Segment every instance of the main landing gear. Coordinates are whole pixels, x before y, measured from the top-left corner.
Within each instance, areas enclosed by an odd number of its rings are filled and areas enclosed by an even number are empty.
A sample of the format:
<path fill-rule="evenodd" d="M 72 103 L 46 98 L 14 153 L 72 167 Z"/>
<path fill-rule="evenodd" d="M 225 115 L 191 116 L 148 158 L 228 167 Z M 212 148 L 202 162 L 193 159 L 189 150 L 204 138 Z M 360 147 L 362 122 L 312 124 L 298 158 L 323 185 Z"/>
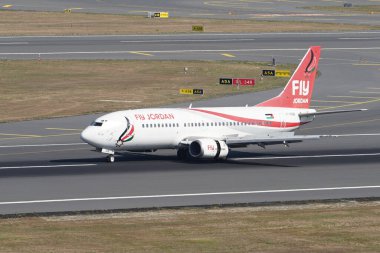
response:
<path fill-rule="evenodd" d="M 107 159 L 107 162 L 112 163 L 116 162 L 115 161 L 115 156 L 113 155 L 108 155 L 106 159 Z"/>

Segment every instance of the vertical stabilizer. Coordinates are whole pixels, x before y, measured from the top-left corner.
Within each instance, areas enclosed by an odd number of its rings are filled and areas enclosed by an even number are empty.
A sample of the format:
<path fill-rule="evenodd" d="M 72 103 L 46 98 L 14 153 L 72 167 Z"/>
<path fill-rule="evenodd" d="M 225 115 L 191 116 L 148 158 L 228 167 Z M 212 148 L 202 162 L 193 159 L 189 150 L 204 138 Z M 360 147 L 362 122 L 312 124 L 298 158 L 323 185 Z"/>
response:
<path fill-rule="evenodd" d="M 312 96 L 312 94 L 320 56 L 320 46 L 313 46 L 309 48 L 306 54 L 303 58 L 295 71 L 282 92 L 277 96 L 255 106 L 259 107 L 275 107 L 298 108 L 309 108 Z"/>

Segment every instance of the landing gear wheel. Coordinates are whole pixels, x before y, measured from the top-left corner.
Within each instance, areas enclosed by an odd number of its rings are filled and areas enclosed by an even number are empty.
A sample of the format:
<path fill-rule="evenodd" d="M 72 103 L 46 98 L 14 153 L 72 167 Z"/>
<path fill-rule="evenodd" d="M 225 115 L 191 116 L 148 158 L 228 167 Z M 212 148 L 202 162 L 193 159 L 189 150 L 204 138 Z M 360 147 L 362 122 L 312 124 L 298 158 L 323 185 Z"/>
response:
<path fill-rule="evenodd" d="M 114 155 L 108 155 L 107 158 L 107 162 L 112 163 L 116 162 L 115 161 L 115 159 Z"/>

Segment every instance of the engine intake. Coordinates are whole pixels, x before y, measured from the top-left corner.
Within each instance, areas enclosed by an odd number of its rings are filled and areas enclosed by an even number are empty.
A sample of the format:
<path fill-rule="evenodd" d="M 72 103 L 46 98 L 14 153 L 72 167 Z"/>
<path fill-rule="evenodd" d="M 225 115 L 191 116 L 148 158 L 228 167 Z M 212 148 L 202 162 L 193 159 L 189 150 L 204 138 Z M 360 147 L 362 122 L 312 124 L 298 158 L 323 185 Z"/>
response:
<path fill-rule="evenodd" d="M 196 158 L 203 158 L 220 159 L 224 159 L 227 157 L 229 149 L 228 148 L 227 144 L 223 141 L 219 141 L 211 139 L 198 139 L 190 143 L 189 149 L 189 153 L 191 157 Z"/>

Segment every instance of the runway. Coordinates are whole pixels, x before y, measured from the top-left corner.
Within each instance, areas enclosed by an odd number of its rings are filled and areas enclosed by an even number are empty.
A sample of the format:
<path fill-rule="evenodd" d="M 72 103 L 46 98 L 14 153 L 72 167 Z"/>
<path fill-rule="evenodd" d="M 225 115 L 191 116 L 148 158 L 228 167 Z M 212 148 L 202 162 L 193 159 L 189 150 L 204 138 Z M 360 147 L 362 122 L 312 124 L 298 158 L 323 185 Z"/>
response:
<path fill-rule="evenodd" d="M 372 53 L 380 50 L 380 31 L 369 31 L 367 32 L 348 32 L 326 33 L 322 32 L 308 33 L 264 33 L 242 34 L 182 34 L 160 35 L 136 35 L 114 36 L 32 36 L 0 37 L 0 59 L 7 59 L 132 59 L 155 60 L 163 59 L 174 60 L 233 60 L 266 61 L 272 60 L 272 56 L 282 60 L 286 57 L 295 58 L 302 54 L 305 49 L 312 45 L 321 45 L 325 51 L 338 51 L 339 56 L 345 55 L 340 52 L 345 50 L 354 51 L 360 50 L 361 58 L 355 58 L 351 61 L 374 61 L 377 57 Z M 330 53 L 331 63 L 344 62 L 345 58 L 339 58 Z M 285 59 L 287 63 L 290 59 Z"/>
<path fill-rule="evenodd" d="M 119 155 L 115 164 L 106 163 L 103 155 L 92 151 L 91 147 L 82 143 L 79 137 L 79 132 L 99 115 L 83 116 L 0 124 L 0 214 L 141 208 L 152 207 L 201 205 L 323 199 L 374 197 L 380 197 L 380 136 L 360 136 L 325 139 L 292 145 L 288 148 L 281 146 L 269 147 L 265 150 L 255 146 L 244 149 L 233 150 L 227 162 L 181 162 L 176 159 L 174 150 L 147 154 L 134 154 L 128 153 Z M 86 55 L 43 55 L 42 59 L 49 57 L 56 59 L 76 58 L 135 59 L 160 59 L 235 60 L 268 61 L 275 57 L 279 63 L 286 62 L 297 63 L 311 44 L 320 44 L 324 47 L 320 64 L 321 75 L 317 80 L 312 104 L 314 108 L 328 110 L 360 108 L 369 108 L 367 112 L 320 116 L 299 130 L 298 134 L 367 134 L 380 132 L 380 74 L 379 33 L 290 34 L 245 34 L 237 36 L 225 35 L 205 35 L 188 37 L 188 35 L 164 36 L 135 36 L 73 37 L 64 38 L 50 37 L 31 37 L 1 38 L 0 42 L 28 42 L 28 44 L 10 45 L 0 44 L 1 58 L 5 53 L 20 52 L 18 56 L 9 54 L 5 57 L 29 59 L 27 53 L 45 52 L 62 50 L 69 51 L 80 51 L 82 46 L 95 52 L 90 58 Z M 253 105 L 278 94 L 280 89 L 257 93 L 245 94 L 196 102 L 192 106 L 230 106 Z M 124 54 L 100 54 L 102 50 L 125 50 Z M 231 59 L 221 55 L 221 51 L 236 56 Z M 142 52 L 153 56 L 132 54 L 128 51 Z M 138 41 L 123 44 L 119 41 Z M 188 106 L 186 104 L 170 106 Z"/>
<path fill-rule="evenodd" d="M 85 0 L 71 1 L 51 0 L 37 0 L 33 1 L 19 0 L 13 0 L 7 3 L 3 2 L 2 9 L 21 10 L 50 11 L 63 11 L 65 9 L 70 9 L 74 12 L 108 13 L 113 14 L 120 14 L 139 15 L 146 16 L 148 11 L 168 11 L 171 17 L 211 18 L 226 19 L 244 19 L 265 20 L 288 21 L 303 21 L 337 23 L 363 24 L 376 25 L 380 24 L 379 14 L 347 12 L 308 10 L 302 7 L 319 6 L 342 6 L 345 2 L 337 1 L 329 1 L 319 0 L 315 1 L 307 0 L 296 0 L 298 1 L 286 0 L 254 1 L 237 0 L 209 1 L 198 0 L 190 1 L 181 0 L 177 1 L 156 1 L 154 2 L 145 0 L 136 2 L 132 0 L 91 1 Z M 376 5 L 376 1 L 366 0 L 353 0 L 348 2 L 354 5 Z"/>
<path fill-rule="evenodd" d="M 234 151 L 227 162 L 200 162 L 184 163 L 177 160 L 174 152 L 162 151 L 155 154 L 128 154 L 118 157 L 116 164 L 107 164 L 102 155 L 90 151 L 90 147 L 81 145 L 2 148 L 2 160 L 0 171 L 0 189 L 1 193 L 0 210 L 1 214 L 18 213 L 118 209 L 175 206 L 262 202 L 367 197 L 379 197 L 379 165 L 380 149 L 378 145 L 379 138 L 360 138 L 360 142 L 353 138 L 326 140 L 296 145 L 289 148 L 275 147 L 262 150 L 255 148 Z M 67 143 L 69 138 L 57 137 L 61 139 L 60 143 Z M 77 140 L 73 135 L 70 139 Z"/>

